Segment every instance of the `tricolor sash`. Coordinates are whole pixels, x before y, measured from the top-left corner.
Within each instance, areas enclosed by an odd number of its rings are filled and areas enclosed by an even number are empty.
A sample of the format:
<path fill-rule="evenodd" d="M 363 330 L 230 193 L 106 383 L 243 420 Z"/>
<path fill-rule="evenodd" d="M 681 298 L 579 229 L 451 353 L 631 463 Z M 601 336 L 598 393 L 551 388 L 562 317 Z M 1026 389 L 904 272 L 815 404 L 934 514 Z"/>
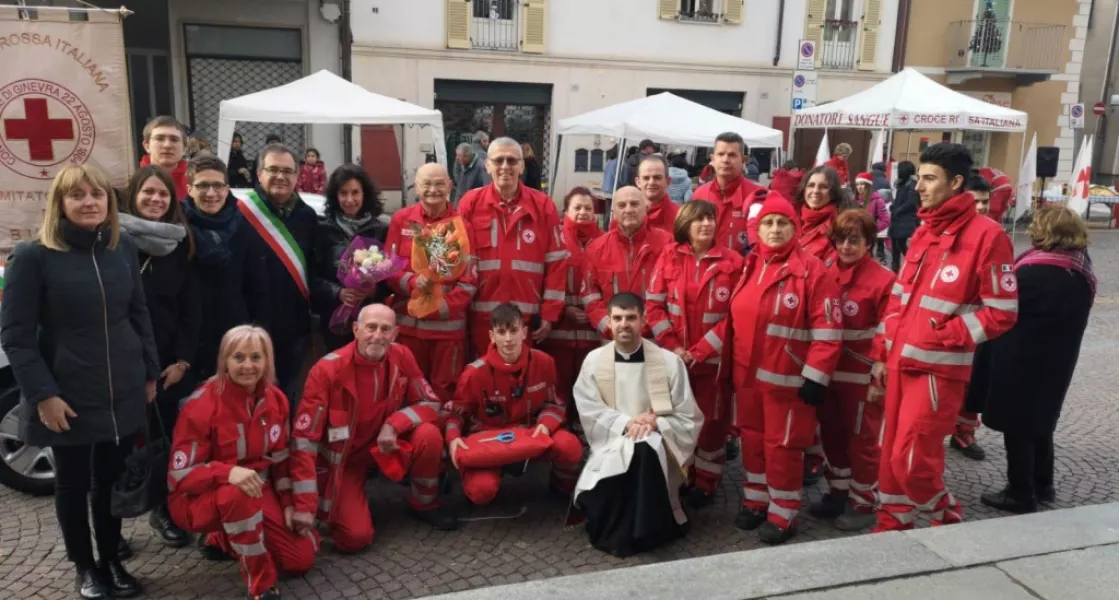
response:
<path fill-rule="evenodd" d="M 269 208 L 255 190 L 249 190 L 244 198 L 239 198 L 238 207 L 245 218 L 278 257 L 295 282 L 298 288 L 305 298 L 309 299 L 306 258 L 286 226 Z"/>

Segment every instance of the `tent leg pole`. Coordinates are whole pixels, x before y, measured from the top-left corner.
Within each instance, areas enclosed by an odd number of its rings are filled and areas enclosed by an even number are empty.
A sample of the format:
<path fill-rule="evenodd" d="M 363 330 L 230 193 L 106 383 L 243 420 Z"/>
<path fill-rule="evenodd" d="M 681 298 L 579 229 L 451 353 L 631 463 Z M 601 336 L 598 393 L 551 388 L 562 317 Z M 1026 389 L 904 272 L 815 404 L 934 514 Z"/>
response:
<path fill-rule="evenodd" d="M 909 160 L 910 149 L 911 147 L 911 143 L 912 129 L 907 132 L 906 148 L 904 160 Z"/>
<path fill-rule="evenodd" d="M 1012 245 L 1016 242 L 1015 237 L 1017 233 L 1016 228 L 1018 219 L 1016 217 L 1017 207 L 1007 207 L 1006 209 L 1012 220 L 1012 227 L 1011 231 Z M 1023 130 L 1020 145 L 1020 160 L 1018 161 L 1019 169 L 1016 174 L 1015 181 L 1019 181 L 1021 176 L 1021 169 L 1024 162 L 1024 154 L 1025 152 L 1024 143 L 1027 133 Z M 1017 204 L 1017 186 L 1014 195 L 1015 201 Z"/>
<path fill-rule="evenodd" d="M 407 190 L 408 184 L 407 180 L 406 151 L 406 145 L 407 125 L 401 124 L 400 146 L 401 164 L 401 208 L 407 207 Z"/>
<path fill-rule="evenodd" d="M 553 160 L 552 177 L 548 184 L 549 188 L 549 196 L 555 201 L 558 176 L 558 171 L 561 155 L 562 142 L 563 134 L 557 134 L 556 147 L 553 156 Z"/>
<path fill-rule="evenodd" d="M 608 229 L 612 214 L 612 198 L 618 187 L 622 170 L 627 159 L 625 158 L 626 150 L 626 138 L 622 137 L 619 143 L 618 163 L 616 167 L 613 187 L 605 207 L 605 213 L 606 221 L 604 225 L 604 229 Z"/>

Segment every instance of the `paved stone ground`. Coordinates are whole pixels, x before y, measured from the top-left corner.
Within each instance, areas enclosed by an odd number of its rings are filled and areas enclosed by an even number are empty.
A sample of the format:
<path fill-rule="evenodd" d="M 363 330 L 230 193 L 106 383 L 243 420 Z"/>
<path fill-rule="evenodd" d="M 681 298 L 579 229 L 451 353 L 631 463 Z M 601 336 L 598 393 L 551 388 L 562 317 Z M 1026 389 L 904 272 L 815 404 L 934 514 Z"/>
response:
<path fill-rule="evenodd" d="M 689 536 L 655 552 L 623 560 L 593 550 L 580 529 L 564 529 L 565 506 L 545 494 L 546 469 L 538 468 L 519 480 L 506 478 L 500 499 L 485 509 L 470 509 L 457 486 L 445 503 L 474 520 L 452 533 L 436 533 L 406 517 L 406 489 L 379 480 L 370 484 L 377 531 L 373 546 L 361 554 L 341 556 L 328 543 L 315 568 L 304 577 L 285 579 L 281 586 L 288 598 L 409 598 L 487 586 L 756 548 L 756 536 L 733 527 L 743 473 L 740 467 L 732 469 L 713 506 L 696 515 Z M 1119 481 L 1113 457 L 1119 456 L 1119 415 L 1112 402 L 1119 384 L 1119 259 L 1119 232 L 1094 231 L 1093 250 L 1101 287 L 1057 436 L 1057 508 L 1103 503 L 1119 499 Z M 0 597 L 15 599 L 73 598 L 73 572 L 66 558 L 50 498 L 32 498 L 0 487 Z M 150 596 L 176 599 L 238 597 L 244 593 L 235 563 L 207 563 L 192 549 L 171 549 L 161 546 L 142 519 L 126 524 L 126 533 L 137 555 L 127 564 L 142 580 Z M 964 504 L 968 520 L 1001 516 L 978 503 L 979 493 L 1004 484 L 1004 455 L 999 434 L 982 429 L 978 439 L 988 451 L 988 460 L 976 463 L 950 451 L 947 482 Z M 796 542 L 834 538 L 845 535 L 805 514 Z M 809 491 L 809 500 L 818 499 L 821 489 Z M 508 519 L 495 518 L 523 512 L 520 517 Z"/>

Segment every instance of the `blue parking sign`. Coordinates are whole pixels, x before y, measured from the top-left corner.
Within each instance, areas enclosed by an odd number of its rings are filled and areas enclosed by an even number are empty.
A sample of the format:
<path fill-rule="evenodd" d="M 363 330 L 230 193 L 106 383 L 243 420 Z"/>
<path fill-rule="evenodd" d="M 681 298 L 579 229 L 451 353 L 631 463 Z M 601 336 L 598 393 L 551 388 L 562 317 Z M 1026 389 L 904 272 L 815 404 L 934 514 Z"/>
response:
<path fill-rule="evenodd" d="M 804 108 L 804 98 L 792 98 L 792 106 L 793 110 L 799 110 Z"/>

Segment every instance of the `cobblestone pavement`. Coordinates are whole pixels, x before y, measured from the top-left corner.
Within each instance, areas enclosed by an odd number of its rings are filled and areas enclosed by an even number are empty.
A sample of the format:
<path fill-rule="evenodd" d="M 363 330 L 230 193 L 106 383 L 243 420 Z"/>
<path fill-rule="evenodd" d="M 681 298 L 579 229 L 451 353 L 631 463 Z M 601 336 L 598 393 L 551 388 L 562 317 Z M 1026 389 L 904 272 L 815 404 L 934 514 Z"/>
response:
<path fill-rule="evenodd" d="M 327 544 L 314 569 L 303 577 L 285 579 L 281 586 L 288 598 L 409 598 L 472 588 L 755 548 L 759 546 L 756 536 L 733 527 L 743 473 L 740 466 L 732 469 L 714 504 L 697 515 L 688 537 L 649 554 L 622 560 L 591 549 L 580 529 L 564 529 L 565 506 L 545 494 L 546 470 L 539 467 L 521 479 L 506 478 L 501 495 L 492 507 L 469 509 L 457 486 L 445 502 L 462 516 L 475 519 L 454 533 L 437 533 L 407 517 L 406 489 L 380 480 L 370 484 L 372 504 L 377 530 L 373 546 L 361 554 L 341 556 Z M 1119 499 L 1119 483 L 1114 460 L 1119 454 L 1119 414 L 1112 403 L 1119 385 L 1119 259 L 1119 232 L 1095 231 L 1092 243 L 1101 289 L 1056 438 L 1058 508 L 1102 503 Z M 0 487 L 0 597 L 15 599 L 74 598 L 72 566 L 67 562 L 50 498 L 32 498 Z M 164 547 L 152 536 L 145 519 L 127 523 L 125 533 L 137 554 L 127 565 L 143 581 L 150 596 L 176 599 L 238 597 L 244 593 L 235 563 L 207 563 L 191 548 L 175 550 Z M 979 504 L 979 493 L 1004 484 L 1004 455 L 999 434 L 981 429 L 978 440 L 989 451 L 986 462 L 973 462 L 950 450 L 947 482 L 964 504 L 966 519 L 985 519 L 1001 515 Z M 845 535 L 805 514 L 796 543 Z M 820 497 L 820 488 L 809 492 L 809 501 Z"/>

